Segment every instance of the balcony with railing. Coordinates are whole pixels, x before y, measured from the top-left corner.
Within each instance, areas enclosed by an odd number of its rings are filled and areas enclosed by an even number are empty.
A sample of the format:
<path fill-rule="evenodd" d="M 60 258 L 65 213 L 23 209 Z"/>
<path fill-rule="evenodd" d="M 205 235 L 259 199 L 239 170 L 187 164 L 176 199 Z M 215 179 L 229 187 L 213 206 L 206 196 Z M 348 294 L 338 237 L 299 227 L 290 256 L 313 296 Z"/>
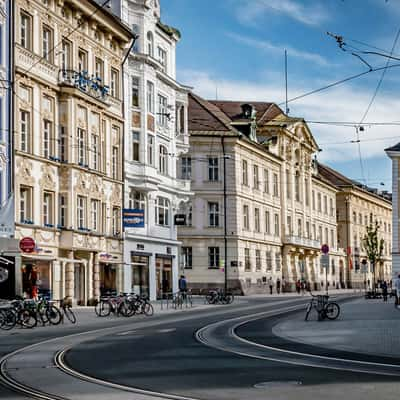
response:
<path fill-rule="evenodd" d="M 284 240 L 284 244 L 295 245 L 295 246 L 319 249 L 321 248 L 321 245 L 320 241 L 308 238 L 301 237 L 293 235 L 286 235 Z"/>

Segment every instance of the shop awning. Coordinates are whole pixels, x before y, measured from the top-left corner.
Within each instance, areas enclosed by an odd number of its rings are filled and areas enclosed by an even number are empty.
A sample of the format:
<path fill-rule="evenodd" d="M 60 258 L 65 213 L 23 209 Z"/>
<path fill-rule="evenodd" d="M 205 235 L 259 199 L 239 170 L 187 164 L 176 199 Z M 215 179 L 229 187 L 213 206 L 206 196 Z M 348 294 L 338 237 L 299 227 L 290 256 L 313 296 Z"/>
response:
<path fill-rule="evenodd" d="M 104 264 L 121 265 L 127 265 L 124 262 L 118 261 L 117 260 L 103 261 L 99 260 L 99 264 Z"/>
<path fill-rule="evenodd" d="M 75 259 L 63 258 L 58 258 L 58 261 L 62 262 L 71 263 L 81 263 L 83 264 L 88 261 L 86 260 Z"/>
<path fill-rule="evenodd" d="M 0 256 L 0 263 L 4 263 L 8 265 L 9 264 L 15 265 L 13 264 L 15 263 L 5 258 Z"/>
<path fill-rule="evenodd" d="M 55 259 L 57 258 L 52 255 L 45 255 L 29 254 L 25 254 L 23 253 L 21 254 L 22 258 L 23 258 L 35 260 L 42 261 L 52 261 L 57 260 Z"/>

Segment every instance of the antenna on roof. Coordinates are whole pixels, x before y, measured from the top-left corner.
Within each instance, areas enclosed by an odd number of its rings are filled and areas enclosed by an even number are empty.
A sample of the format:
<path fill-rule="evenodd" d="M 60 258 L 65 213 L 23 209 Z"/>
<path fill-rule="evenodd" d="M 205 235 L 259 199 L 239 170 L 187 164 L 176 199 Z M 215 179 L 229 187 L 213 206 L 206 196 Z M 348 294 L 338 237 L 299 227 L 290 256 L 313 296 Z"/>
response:
<path fill-rule="evenodd" d="M 288 79 L 287 62 L 287 51 L 285 48 L 285 95 L 286 93 L 285 102 L 285 110 L 287 116 L 289 114 L 288 101 Z"/>
<path fill-rule="evenodd" d="M 216 82 L 215 91 L 215 99 L 218 100 L 218 85 Z"/>

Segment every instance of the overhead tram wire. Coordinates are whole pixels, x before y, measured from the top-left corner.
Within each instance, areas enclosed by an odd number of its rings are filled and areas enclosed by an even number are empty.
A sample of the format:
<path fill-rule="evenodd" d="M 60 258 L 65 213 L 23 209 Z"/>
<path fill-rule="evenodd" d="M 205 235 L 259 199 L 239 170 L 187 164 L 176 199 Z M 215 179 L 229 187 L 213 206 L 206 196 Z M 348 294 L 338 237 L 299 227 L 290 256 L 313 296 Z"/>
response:
<path fill-rule="evenodd" d="M 62 45 L 63 41 L 63 40 L 68 38 L 81 27 L 82 23 L 78 22 L 77 26 L 71 30 L 68 34 L 62 37 L 61 41 L 60 41 L 53 46 L 49 51 L 49 52 L 42 56 L 27 69 L 21 72 L 21 75 L 25 75 L 26 74 L 30 72 L 34 67 L 44 60 L 45 60 L 46 56 L 50 54 L 53 54 L 55 49 L 61 45 Z M 111 0 L 105 0 L 100 6 L 99 4 L 97 9 L 90 14 L 87 18 L 91 18 L 92 17 L 99 12 L 99 10 L 104 8 Z M 22 76 L 19 77 L 21 78 L 17 78 L 14 82 L 15 83 L 19 81 L 22 77 Z"/>

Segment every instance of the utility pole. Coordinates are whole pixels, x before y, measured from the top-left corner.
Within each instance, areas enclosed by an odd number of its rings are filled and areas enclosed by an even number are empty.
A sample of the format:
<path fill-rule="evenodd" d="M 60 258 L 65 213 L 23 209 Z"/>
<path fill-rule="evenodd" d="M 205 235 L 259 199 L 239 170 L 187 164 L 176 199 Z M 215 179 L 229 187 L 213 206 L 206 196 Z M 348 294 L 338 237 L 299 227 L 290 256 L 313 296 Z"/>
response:
<path fill-rule="evenodd" d="M 227 265 L 228 267 L 227 258 L 227 195 L 226 172 L 226 161 L 229 157 L 225 152 L 225 147 L 224 136 L 221 136 L 221 143 L 223 154 L 223 196 L 224 202 L 223 200 L 224 214 L 224 290 L 226 294 L 228 287 L 228 276 Z"/>

